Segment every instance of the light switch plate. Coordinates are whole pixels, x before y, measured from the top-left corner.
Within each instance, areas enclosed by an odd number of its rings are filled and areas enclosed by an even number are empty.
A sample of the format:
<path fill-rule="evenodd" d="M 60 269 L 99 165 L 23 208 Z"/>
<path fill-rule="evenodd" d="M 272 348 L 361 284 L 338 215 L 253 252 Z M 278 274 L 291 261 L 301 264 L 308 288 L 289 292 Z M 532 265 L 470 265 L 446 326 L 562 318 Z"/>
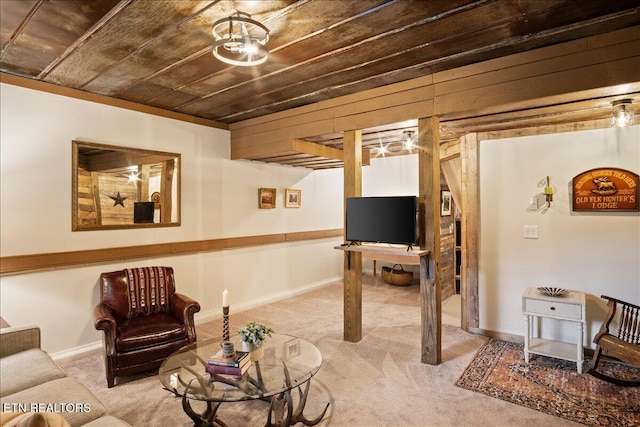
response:
<path fill-rule="evenodd" d="M 527 239 L 538 239 L 538 226 L 536 225 L 525 225 L 524 228 L 524 238 Z"/>

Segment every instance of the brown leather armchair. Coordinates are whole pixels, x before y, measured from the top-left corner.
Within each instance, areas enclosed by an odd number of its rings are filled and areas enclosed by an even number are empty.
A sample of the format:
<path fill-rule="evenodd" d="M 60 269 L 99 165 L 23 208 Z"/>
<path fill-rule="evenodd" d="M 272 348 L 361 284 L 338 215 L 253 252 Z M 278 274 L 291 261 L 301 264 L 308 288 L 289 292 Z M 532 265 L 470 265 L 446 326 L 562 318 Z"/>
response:
<path fill-rule="evenodd" d="M 188 344 L 196 341 L 194 314 L 200 311 L 199 303 L 188 297 L 175 292 L 174 270 L 170 267 L 146 267 L 122 270 L 100 274 L 100 303 L 94 308 L 94 327 L 104 332 L 104 348 L 106 376 L 109 389 L 113 387 L 117 376 L 124 376 L 159 368 L 162 363 L 171 353 Z"/>

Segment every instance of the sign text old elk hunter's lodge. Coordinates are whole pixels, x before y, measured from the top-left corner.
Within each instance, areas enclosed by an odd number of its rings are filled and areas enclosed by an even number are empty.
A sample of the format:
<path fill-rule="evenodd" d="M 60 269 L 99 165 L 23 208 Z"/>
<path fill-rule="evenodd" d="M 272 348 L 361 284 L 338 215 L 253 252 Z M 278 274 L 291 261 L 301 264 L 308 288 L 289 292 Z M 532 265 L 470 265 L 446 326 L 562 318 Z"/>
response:
<path fill-rule="evenodd" d="M 573 178 L 572 182 L 573 196 L 573 211 L 639 211 L 638 196 L 639 175 L 626 170 L 613 168 L 597 168 L 582 173 Z"/>

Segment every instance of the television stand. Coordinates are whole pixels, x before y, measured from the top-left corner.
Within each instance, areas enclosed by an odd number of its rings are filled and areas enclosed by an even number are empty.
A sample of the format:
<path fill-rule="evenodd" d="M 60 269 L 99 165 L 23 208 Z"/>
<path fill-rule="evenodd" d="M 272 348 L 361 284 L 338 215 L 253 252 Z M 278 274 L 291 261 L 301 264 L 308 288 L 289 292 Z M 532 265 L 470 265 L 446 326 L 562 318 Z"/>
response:
<path fill-rule="evenodd" d="M 423 307 L 432 307 L 435 311 L 437 298 L 432 291 L 433 286 L 428 286 L 430 282 L 428 271 L 428 261 L 429 250 L 415 249 L 411 247 L 406 251 L 401 248 L 394 248 L 378 245 L 361 245 L 357 246 L 335 246 L 334 249 L 343 250 L 347 259 L 347 267 L 350 271 L 355 264 L 361 267 L 361 263 L 352 263 L 353 253 L 361 253 L 363 257 L 397 264 L 420 265 L 420 292 Z M 440 363 L 440 354 L 439 331 L 440 325 L 433 322 L 429 322 L 430 310 L 422 310 L 422 334 L 422 349 L 421 362 L 436 365 Z M 360 331 L 362 324 L 362 297 L 361 290 L 349 295 L 346 285 L 344 289 L 345 295 L 344 320 L 345 340 L 354 341 L 350 334 L 353 330 Z M 356 274 L 359 282 L 358 289 L 362 287 L 360 274 Z M 359 341 L 361 336 L 354 339 Z"/>

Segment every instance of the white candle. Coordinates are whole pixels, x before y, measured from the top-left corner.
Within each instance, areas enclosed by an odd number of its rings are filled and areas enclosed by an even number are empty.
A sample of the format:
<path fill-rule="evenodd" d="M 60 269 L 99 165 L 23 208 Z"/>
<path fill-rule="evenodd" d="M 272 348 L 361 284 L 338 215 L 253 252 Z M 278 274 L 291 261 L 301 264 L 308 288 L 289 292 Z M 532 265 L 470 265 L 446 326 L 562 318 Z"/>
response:
<path fill-rule="evenodd" d="M 228 299 L 228 292 L 225 288 L 222 294 L 222 305 L 223 307 L 227 307 L 229 306 Z"/>

